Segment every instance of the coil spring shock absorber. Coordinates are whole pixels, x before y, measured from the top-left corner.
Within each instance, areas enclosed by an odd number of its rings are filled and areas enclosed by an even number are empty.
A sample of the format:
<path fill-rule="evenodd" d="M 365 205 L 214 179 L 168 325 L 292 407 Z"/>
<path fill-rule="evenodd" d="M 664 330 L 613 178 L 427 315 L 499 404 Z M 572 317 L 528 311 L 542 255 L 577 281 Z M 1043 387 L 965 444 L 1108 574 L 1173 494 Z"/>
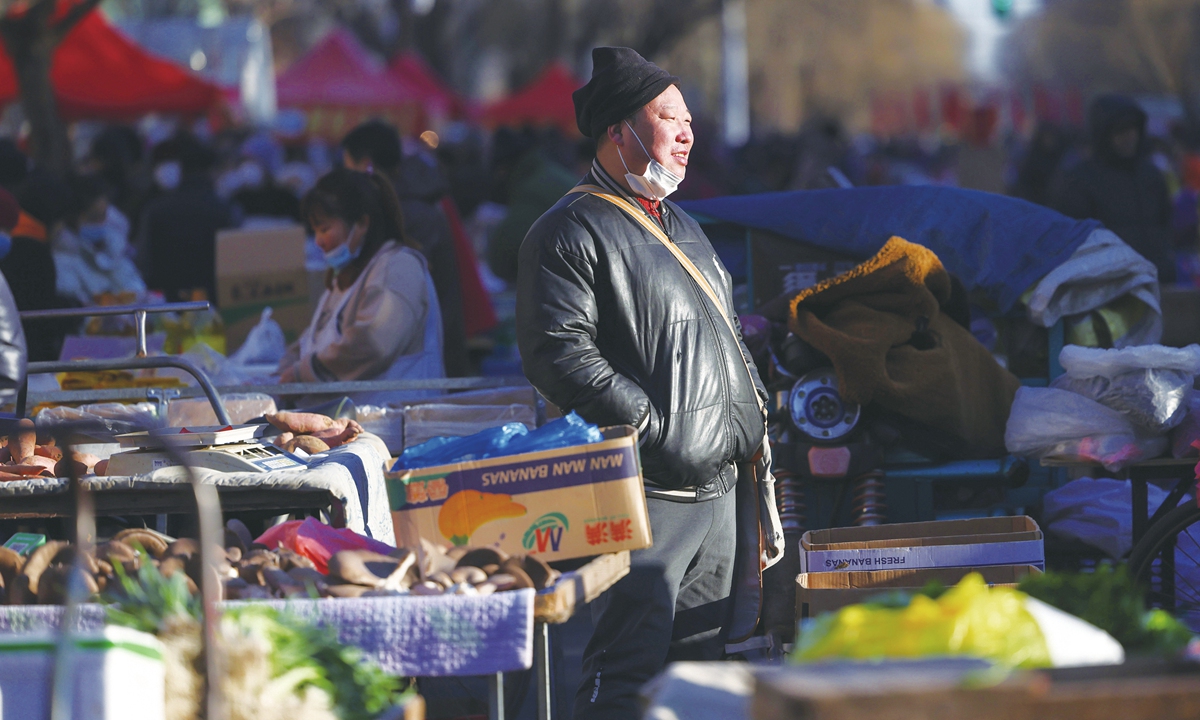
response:
<path fill-rule="evenodd" d="M 782 528 L 785 533 L 804 533 L 807 529 L 807 509 L 804 485 L 802 479 L 790 470 L 779 469 L 774 472 L 776 480 L 776 499 Z"/>
<path fill-rule="evenodd" d="M 854 521 L 857 526 L 871 526 L 880 525 L 886 522 L 886 494 L 883 480 L 884 474 L 880 469 L 863 474 L 855 480 L 853 512 Z"/>

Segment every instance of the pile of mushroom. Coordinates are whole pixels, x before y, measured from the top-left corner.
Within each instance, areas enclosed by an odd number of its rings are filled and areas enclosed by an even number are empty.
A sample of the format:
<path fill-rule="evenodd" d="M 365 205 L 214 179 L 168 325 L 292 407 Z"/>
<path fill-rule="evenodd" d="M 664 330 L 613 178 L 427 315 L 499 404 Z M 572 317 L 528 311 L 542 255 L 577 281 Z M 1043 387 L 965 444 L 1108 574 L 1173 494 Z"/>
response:
<path fill-rule="evenodd" d="M 312 560 L 283 546 L 273 550 L 253 542 L 246 526 L 236 519 L 227 523 L 224 548 L 215 548 L 220 559 L 217 571 L 227 600 L 328 597 L 336 598 L 450 594 L 481 595 L 526 588 L 543 589 L 554 584 L 560 574 L 534 555 L 510 556 L 495 548 L 454 548 L 446 550 L 422 541 L 420 569 L 417 552 L 399 548 L 387 555 L 364 550 L 342 550 L 331 555 L 326 573 L 319 571 Z M 87 585 L 91 595 L 106 593 L 119 597 L 122 591 L 114 569 L 118 564 L 132 577 L 144 563 L 151 563 L 165 578 L 183 572 L 189 589 L 197 594 L 202 570 L 199 541 L 188 538 L 174 539 L 148 529 L 126 529 L 101 545 L 87 559 Z M 36 549 L 27 558 L 0 546 L 0 604 L 63 604 L 66 596 L 66 583 L 76 553 L 73 545 L 64 541 L 51 541 Z"/>
<path fill-rule="evenodd" d="M 174 540 L 153 531 L 144 529 L 128 529 L 120 532 L 111 540 L 97 546 L 94 553 L 86 558 L 86 583 L 90 594 L 119 590 L 114 567 L 119 564 L 129 574 L 135 573 L 143 562 L 152 562 L 165 577 L 180 571 L 187 572 L 189 588 L 194 588 L 200 569 L 198 543 L 189 539 Z M 67 541 L 49 541 L 36 549 L 26 558 L 7 548 L 0 547 L 0 600 L 10 605 L 37 604 L 61 604 L 65 601 L 68 576 L 75 559 L 76 548 Z"/>
<path fill-rule="evenodd" d="M 253 545 L 244 558 L 234 564 L 237 573 L 224 580 L 226 597 L 230 599 L 250 599 L 276 597 L 332 597 L 336 598 L 450 594 L 477 595 L 526 588 L 542 589 L 553 585 L 560 573 L 535 556 L 511 556 L 492 548 L 442 550 L 423 542 L 424 573 L 419 572 L 417 552 L 407 549 L 398 549 L 387 555 L 365 550 L 345 550 L 334 553 L 328 563 L 328 572 L 322 574 L 309 559 L 283 547 L 273 550 Z"/>

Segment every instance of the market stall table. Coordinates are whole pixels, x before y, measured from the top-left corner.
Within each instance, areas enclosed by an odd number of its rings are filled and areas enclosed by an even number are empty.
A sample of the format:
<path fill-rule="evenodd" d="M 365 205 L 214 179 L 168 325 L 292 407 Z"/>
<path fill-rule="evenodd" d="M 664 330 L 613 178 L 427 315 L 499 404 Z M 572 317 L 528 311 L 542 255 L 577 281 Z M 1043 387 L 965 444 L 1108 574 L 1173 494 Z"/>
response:
<path fill-rule="evenodd" d="M 628 550 L 599 556 L 580 568 L 563 574 L 553 587 L 539 592 L 535 601 L 535 614 L 534 641 L 538 720 L 550 720 L 555 701 L 551 673 L 551 651 L 548 625 L 565 623 L 572 617 L 577 609 L 591 602 L 630 572 L 630 554 Z"/>
<path fill-rule="evenodd" d="M 550 646 L 547 625 L 566 622 L 577 608 L 595 599 L 629 571 L 629 552 L 601 555 L 578 569 L 564 573 L 552 587 L 535 594 L 531 589 L 480 596 L 460 595 L 228 602 L 226 608 L 261 603 L 288 610 L 336 629 L 341 642 L 358 647 L 384 670 L 398 676 L 428 677 L 449 676 L 485 676 L 489 678 L 489 718 L 504 719 L 503 673 L 535 668 L 539 718 L 550 718 L 553 698 L 550 682 Z M 62 606 L 0 606 L 0 633 L 21 633 L 57 629 L 63 613 Z M 93 630 L 104 626 L 104 606 L 89 603 L 79 608 L 80 630 Z"/>

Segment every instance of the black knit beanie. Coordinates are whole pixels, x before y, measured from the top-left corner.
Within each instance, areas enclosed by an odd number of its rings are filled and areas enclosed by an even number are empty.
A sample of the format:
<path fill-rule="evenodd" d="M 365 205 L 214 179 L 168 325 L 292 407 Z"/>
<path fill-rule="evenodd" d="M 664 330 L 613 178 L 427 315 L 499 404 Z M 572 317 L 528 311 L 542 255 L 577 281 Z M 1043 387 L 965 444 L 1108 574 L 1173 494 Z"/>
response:
<path fill-rule="evenodd" d="M 680 80 L 642 57 L 632 49 L 623 47 L 599 47 L 592 50 L 593 69 L 592 77 L 586 85 L 573 93 L 573 98 L 578 129 L 586 137 L 599 139 L 609 127 L 622 121 L 662 93 L 669 86 L 679 84 Z"/>

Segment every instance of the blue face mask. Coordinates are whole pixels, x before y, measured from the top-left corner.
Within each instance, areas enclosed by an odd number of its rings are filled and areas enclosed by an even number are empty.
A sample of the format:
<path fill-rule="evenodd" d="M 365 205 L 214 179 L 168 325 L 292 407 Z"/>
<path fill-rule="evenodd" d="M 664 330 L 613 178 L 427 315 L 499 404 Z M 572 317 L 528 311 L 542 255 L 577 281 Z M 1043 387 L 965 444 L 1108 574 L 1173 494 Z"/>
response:
<path fill-rule="evenodd" d="M 81 241 L 92 248 L 96 248 L 102 245 L 105 241 L 107 237 L 107 230 L 105 224 L 101 223 L 82 224 L 79 228 L 78 235 Z"/>
<path fill-rule="evenodd" d="M 6 232 L 0 231 L 0 260 L 4 259 L 9 254 L 12 245 L 11 236 Z"/>
<path fill-rule="evenodd" d="M 349 249 L 354 237 L 353 231 L 346 242 L 323 254 L 327 266 L 336 273 L 341 271 L 357 258 L 361 255 L 362 248 L 361 244 L 354 252 Z"/>

